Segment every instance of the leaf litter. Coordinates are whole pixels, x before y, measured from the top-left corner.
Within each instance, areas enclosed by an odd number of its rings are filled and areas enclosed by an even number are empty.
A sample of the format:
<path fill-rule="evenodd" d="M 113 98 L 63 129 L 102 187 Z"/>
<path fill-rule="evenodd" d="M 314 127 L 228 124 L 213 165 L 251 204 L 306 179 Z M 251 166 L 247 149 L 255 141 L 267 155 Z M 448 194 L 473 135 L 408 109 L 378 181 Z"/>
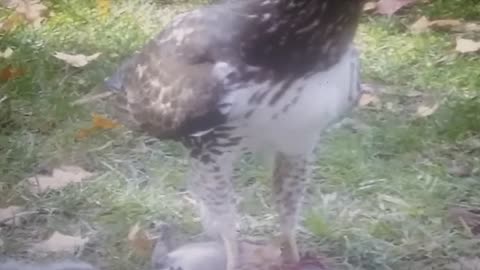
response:
<path fill-rule="evenodd" d="M 55 231 L 49 238 L 41 242 L 32 245 L 32 251 L 41 252 L 67 252 L 71 254 L 75 253 L 76 250 L 81 249 L 89 241 L 88 237 L 83 238 L 79 236 L 72 236 L 63 234 L 57 231 Z"/>
<path fill-rule="evenodd" d="M 465 22 L 460 20 L 454 19 L 429 20 L 426 16 L 422 16 L 414 23 L 410 26 L 410 30 L 414 33 L 423 33 L 432 30 L 462 32 L 476 32 L 480 31 L 480 24 L 475 23 L 471 22 Z"/>
<path fill-rule="evenodd" d="M 3 0 L 0 4 L 10 9 L 14 9 L 14 16 L 18 17 L 15 19 L 13 24 L 18 24 L 22 21 L 26 21 L 31 25 L 36 28 L 40 27 L 42 22 L 45 20 L 48 9 L 40 0 Z M 16 25 L 12 25 L 7 28 L 12 28 Z"/>

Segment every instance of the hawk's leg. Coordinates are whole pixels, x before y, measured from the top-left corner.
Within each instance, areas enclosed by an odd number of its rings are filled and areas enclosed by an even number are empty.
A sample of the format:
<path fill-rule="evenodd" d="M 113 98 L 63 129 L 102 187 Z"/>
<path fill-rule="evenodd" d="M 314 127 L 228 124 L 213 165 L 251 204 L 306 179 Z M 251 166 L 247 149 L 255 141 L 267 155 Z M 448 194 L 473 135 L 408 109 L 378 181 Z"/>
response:
<path fill-rule="evenodd" d="M 279 216 L 280 230 L 280 241 L 282 254 L 282 258 L 285 263 L 295 263 L 299 261 L 299 252 L 297 247 L 295 231 L 300 207 L 301 200 L 303 197 L 306 181 L 309 176 L 308 168 L 309 164 L 309 155 L 290 155 L 281 153 L 277 153 L 275 160 L 275 166 L 273 174 L 273 192 L 275 202 Z"/>
<path fill-rule="evenodd" d="M 199 205 L 202 224 L 205 230 L 209 236 L 222 240 L 225 246 L 227 255 L 227 270 L 231 270 L 238 269 L 238 248 L 236 226 L 236 213 L 232 181 L 233 165 L 237 155 L 233 147 L 218 144 L 209 142 L 195 148 L 191 152 L 191 169 L 189 177 L 189 188 Z"/>

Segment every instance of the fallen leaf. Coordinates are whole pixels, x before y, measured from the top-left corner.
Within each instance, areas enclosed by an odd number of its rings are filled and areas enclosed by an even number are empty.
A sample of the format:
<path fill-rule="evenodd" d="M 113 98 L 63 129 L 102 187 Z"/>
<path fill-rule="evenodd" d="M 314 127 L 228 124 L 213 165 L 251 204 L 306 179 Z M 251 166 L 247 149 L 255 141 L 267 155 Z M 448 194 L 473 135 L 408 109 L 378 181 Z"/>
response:
<path fill-rule="evenodd" d="M 101 54 L 102 53 L 96 53 L 89 56 L 88 56 L 81 54 L 68 54 L 60 52 L 56 52 L 54 55 L 55 58 L 62 60 L 68 64 L 75 67 L 81 67 L 85 66 L 90 62 L 98 58 Z"/>
<path fill-rule="evenodd" d="M 416 115 L 419 117 L 427 117 L 431 115 L 439 108 L 439 104 L 434 104 L 433 106 L 421 105 L 417 108 Z"/>
<path fill-rule="evenodd" d="M 4 52 L 0 51 L 0 58 L 4 58 L 6 59 L 10 57 L 11 57 L 12 53 L 13 55 L 13 50 L 9 47 L 8 47 L 3 51 Z"/>
<path fill-rule="evenodd" d="M 92 119 L 93 127 L 104 129 L 113 129 L 118 127 L 121 125 L 116 122 L 101 115 L 94 113 L 92 115 Z"/>
<path fill-rule="evenodd" d="M 456 41 L 456 46 L 455 50 L 461 53 L 465 53 L 476 52 L 480 50 L 480 40 L 479 42 L 468 39 L 461 38 L 457 38 Z"/>
<path fill-rule="evenodd" d="M 111 0 L 98 0 L 96 1 L 97 9 L 99 13 L 102 17 L 106 17 L 109 15 L 111 7 Z"/>
<path fill-rule="evenodd" d="M 475 24 L 471 23 L 464 23 L 459 20 L 451 19 L 436 20 L 430 21 L 427 17 L 423 16 L 422 17 L 415 22 L 415 23 L 410 26 L 410 30 L 415 33 L 420 33 L 425 32 L 431 30 L 456 31 L 469 31 L 468 28 L 471 30 L 475 30 L 475 27 L 480 27 Z"/>
<path fill-rule="evenodd" d="M 377 7 L 377 6 L 376 2 L 368 2 L 364 4 L 363 11 L 371 11 L 376 9 Z"/>
<path fill-rule="evenodd" d="M 375 95 L 371 93 L 363 93 L 359 100 L 358 105 L 361 107 L 372 106 L 376 106 L 380 104 L 380 99 Z"/>
<path fill-rule="evenodd" d="M 5 81 L 12 80 L 23 75 L 25 73 L 23 69 L 14 67 L 10 65 L 0 70 L 0 81 Z"/>
<path fill-rule="evenodd" d="M 18 224 L 20 221 L 19 217 L 15 216 L 20 212 L 23 211 L 23 207 L 13 205 L 6 208 L 0 208 L 0 224 L 6 224 L 10 225 L 14 224 Z"/>
<path fill-rule="evenodd" d="M 32 248 L 34 251 L 49 252 L 67 252 L 72 254 L 78 249 L 83 247 L 87 243 L 89 239 L 76 236 L 71 236 L 62 234 L 56 231 L 51 235 L 49 239 L 33 245 Z"/>
<path fill-rule="evenodd" d="M 461 27 L 461 26 L 465 24 L 463 23 L 459 20 L 451 19 L 446 19 L 442 20 L 437 20 L 431 21 L 429 26 L 434 29 L 441 30 L 449 30 Z"/>
<path fill-rule="evenodd" d="M 17 26 L 24 22 L 24 18 L 20 15 L 15 13 L 0 21 L 0 32 L 9 32 L 15 30 Z"/>
<path fill-rule="evenodd" d="M 377 12 L 381 14 L 390 16 L 394 14 L 399 10 L 402 8 L 415 2 L 417 0 L 381 0 L 377 3 L 376 8 L 377 6 Z"/>
<path fill-rule="evenodd" d="M 137 255 L 144 256 L 150 256 L 154 246 L 154 239 L 144 230 L 140 228 L 139 224 L 135 224 L 130 230 L 127 238 L 129 244 Z"/>
<path fill-rule="evenodd" d="M 467 23 L 465 24 L 464 25 L 464 31 L 469 32 L 480 32 L 480 24 L 474 23 Z"/>
<path fill-rule="evenodd" d="M 7 8 L 14 9 L 16 14 L 20 15 L 28 22 L 36 28 L 40 26 L 42 22 L 45 18 L 45 15 L 48 9 L 44 4 L 42 4 L 40 0 L 9 0 L 4 2 L 4 4 Z"/>
<path fill-rule="evenodd" d="M 27 180 L 29 184 L 30 190 L 35 193 L 44 192 L 49 189 L 57 190 L 62 188 L 72 183 L 78 183 L 92 176 L 94 174 L 87 171 L 80 167 L 74 166 L 61 166 L 61 167 L 53 169 L 51 175 L 37 175 L 28 179 Z"/>
<path fill-rule="evenodd" d="M 415 22 L 415 23 L 410 26 L 410 30 L 415 33 L 420 33 L 428 31 L 430 26 L 430 21 L 424 16 L 422 16 L 422 17 Z"/>
<path fill-rule="evenodd" d="M 83 128 L 78 131 L 75 135 L 75 139 L 79 140 L 84 139 L 91 136 L 100 130 L 104 130 L 113 129 L 121 126 L 120 124 L 99 114 L 93 113 L 92 116 L 92 126 L 87 128 Z"/>

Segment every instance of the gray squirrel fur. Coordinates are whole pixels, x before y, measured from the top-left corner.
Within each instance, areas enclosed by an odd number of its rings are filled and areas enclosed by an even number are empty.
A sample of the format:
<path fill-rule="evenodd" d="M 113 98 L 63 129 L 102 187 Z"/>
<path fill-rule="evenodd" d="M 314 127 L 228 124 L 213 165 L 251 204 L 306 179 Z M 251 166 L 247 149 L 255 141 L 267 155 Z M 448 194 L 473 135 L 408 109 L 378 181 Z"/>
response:
<path fill-rule="evenodd" d="M 165 246 L 162 242 L 157 244 L 152 255 L 151 262 L 151 270 L 224 270 L 226 267 L 226 256 L 222 244 L 217 242 L 208 242 L 190 243 L 182 246 L 169 252 L 165 253 Z M 22 262 L 11 259 L 5 262 L 0 262 L 0 270 L 99 270 L 98 268 L 81 261 L 65 260 L 49 263 L 30 263 Z"/>
<path fill-rule="evenodd" d="M 174 228 L 167 224 L 161 223 L 154 226 L 158 236 L 156 243 L 151 256 L 151 261 L 150 270 L 226 270 L 226 255 L 222 243 L 217 241 L 205 241 L 193 243 L 187 243 L 179 246 L 174 243 L 176 232 Z M 81 261 L 67 259 L 45 263 L 29 263 L 11 259 L 4 261 L 0 260 L 0 270 L 99 270 L 99 268 L 85 262 Z"/>
<path fill-rule="evenodd" d="M 13 260 L 8 260 L 8 261 L 0 263 L 0 270 L 99 270 L 91 265 L 87 263 L 79 261 L 66 260 L 57 262 L 49 263 L 31 263 L 21 262 Z"/>

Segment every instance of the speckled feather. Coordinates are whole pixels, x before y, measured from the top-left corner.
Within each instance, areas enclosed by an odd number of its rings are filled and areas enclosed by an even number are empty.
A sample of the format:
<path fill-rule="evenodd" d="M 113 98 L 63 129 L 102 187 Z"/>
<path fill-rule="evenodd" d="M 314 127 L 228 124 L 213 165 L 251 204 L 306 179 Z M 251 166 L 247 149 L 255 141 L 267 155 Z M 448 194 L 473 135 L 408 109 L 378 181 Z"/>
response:
<path fill-rule="evenodd" d="M 362 1 L 358 0 L 340 0 L 334 1 L 300 0 L 295 1 L 279 0 L 245 0 L 241 1 L 227 1 L 179 15 L 162 31 L 117 71 L 106 84 L 117 90 L 117 105 L 124 113 L 123 118 L 132 128 L 139 129 L 153 136 L 161 138 L 179 139 L 197 132 L 211 129 L 228 121 L 229 115 L 222 102 L 225 96 L 232 92 L 251 84 L 267 81 L 292 81 L 308 74 L 325 70 L 337 63 L 351 42 L 359 19 Z M 277 96 L 278 100 L 286 91 L 291 91 L 287 83 Z"/>

